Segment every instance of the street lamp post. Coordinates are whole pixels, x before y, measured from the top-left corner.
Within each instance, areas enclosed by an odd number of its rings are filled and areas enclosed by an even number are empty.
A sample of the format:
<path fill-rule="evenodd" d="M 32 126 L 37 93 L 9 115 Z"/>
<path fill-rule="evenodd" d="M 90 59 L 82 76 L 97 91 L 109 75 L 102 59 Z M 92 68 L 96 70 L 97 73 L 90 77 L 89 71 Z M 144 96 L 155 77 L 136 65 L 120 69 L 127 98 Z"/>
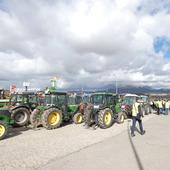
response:
<path fill-rule="evenodd" d="M 115 81 L 115 91 L 117 95 L 118 93 L 118 86 L 117 77 L 114 73 Z"/>
<path fill-rule="evenodd" d="M 23 86 L 25 87 L 25 91 L 28 91 L 28 86 L 29 88 L 30 84 L 29 82 L 23 82 Z"/>
<path fill-rule="evenodd" d="M 117 79 L 114 81 L 116 81 L 115 85 L 116 83 L 116 88 L 115 86 L 116 90 L 116 94 L 118 94 L 118 88 Z"/>

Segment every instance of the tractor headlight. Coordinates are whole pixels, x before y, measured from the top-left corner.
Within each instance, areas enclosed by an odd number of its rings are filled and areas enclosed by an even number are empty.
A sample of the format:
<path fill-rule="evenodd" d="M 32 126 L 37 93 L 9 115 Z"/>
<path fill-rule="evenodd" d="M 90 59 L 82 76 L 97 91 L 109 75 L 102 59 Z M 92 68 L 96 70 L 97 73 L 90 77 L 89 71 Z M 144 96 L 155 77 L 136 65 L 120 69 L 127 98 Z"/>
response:
<path fill-rule="evenodd" d="M 94 109 L 99 109 L 99 105 L 94 105 Z"/>

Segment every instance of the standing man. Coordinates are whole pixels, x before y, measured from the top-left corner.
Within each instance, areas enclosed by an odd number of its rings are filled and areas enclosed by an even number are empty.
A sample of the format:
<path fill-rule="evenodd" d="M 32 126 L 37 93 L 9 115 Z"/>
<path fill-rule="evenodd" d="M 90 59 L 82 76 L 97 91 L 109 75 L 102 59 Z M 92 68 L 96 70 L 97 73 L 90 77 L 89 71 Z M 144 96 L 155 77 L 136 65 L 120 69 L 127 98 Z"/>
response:
<path fill-rule="evenodd" d="M 159 113 L 159 114 L 163 114 L 163 103 L 162 99 L 159 99 L 158 103 Z"/>
<path fill-rule="evenodd" d="M 169 114 L 170 102 L 169 100 L 170 99 L 166 100 L 165 105 L 165 114 L 168 115 Z"/>
<path fill-rule="evenodd" d="M 166 101 L 167 103 L 166 99 L 162 99 L 163 110 L 163 114 L 166 115 L 166 111 L 165 107 Z"/>
<path fill-rule="evenodd" d="M 138 98 L 136 101 L 132 106 L 132 123 L 131 132 L 131 136 L 133 137 L 135 136 L 134 132 L 136 127 L 136 122 L 140 123 L 139 124 L 139 128 L 140 128 L 141 135 L 144 135 L 145 134 L 145 130 L 143 130 L 142 120 L 141 117 L 143 117 L 142 113 L 142 109 L 140 104 L 141 102 Z"/>
<path fill-rule="evenodd" d="M 163 107 L 162 100 L 160 98 L 158 101 L 158 107 L 159 115 L 162 114 L 163 114 Z"/>
<path fill-rule="evenodd" d="M 159 99 L 156 99 L 154 102 L 155 109 L 157 110 L 157 114 L 159 115 L 160 114 L 159 111 Z"/>

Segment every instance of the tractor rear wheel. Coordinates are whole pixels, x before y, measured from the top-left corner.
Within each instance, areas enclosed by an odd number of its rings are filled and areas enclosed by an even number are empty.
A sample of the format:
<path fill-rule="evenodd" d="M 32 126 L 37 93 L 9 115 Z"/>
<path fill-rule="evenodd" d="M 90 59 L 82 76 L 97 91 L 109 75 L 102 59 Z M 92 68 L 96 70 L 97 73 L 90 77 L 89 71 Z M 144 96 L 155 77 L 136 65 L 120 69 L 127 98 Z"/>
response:
<path fill-rule="evenodd" d="M 101 110 L 99 111 L 98 116 L 98 124 L 100 128 L 105 129 L 111 127 L 113 124 L 113 113 L 111 109 L 105 108 L 107 109 Z"/>
<path fill-rule="evenodd" d="M 60 110 L 56 108 L 53 108 L 49 109 L 45 111 L 44 112 L 42 116 L 42 121 L 43 127 L 45 127 L 47 129 L 53 129 L 57 128 L 61 126 L 63 120 L 62 118 L 62 114 L 61 110 Z"/>
<path fill-rule="evenodd" d="M 0 122 L 0 140 L 4 139 L 8 132 L 8 126 L 5 122 L 1 121 Z"/>
<path fill-rule="evenodd" d="M 119 124 L 124 123 L 125 118 L 125 114 L 123 112 L 119 112 L 121 113 L 118 113 L 118 120 L 117 120 Z"/>
<path fill-rule="evenodd" d="M 41 118 L 42 114 L 40 111 L 41 110 L 36 109 L 35 108 L 31 114 L 30 119 L 31 124 L 33 127 L 34 128 L 35 128 L 42 124 Z"/>
<path fill-rule="evenodd" d="M 20 126 L 24 126 L 28 124 L 30 117 L 30 111 L 28 109 L 21 107 L 22 108 L 18 108 L 12 111 L 11 118 L 15 121 L 15 125 Z"/>
<path fill-rule="evenodd" d="M 84 121 L 83 118 L 83 114 L 79 112 L 77 113 L 73 116 L 73 122 L 76 124 L 80 124 Z"/>

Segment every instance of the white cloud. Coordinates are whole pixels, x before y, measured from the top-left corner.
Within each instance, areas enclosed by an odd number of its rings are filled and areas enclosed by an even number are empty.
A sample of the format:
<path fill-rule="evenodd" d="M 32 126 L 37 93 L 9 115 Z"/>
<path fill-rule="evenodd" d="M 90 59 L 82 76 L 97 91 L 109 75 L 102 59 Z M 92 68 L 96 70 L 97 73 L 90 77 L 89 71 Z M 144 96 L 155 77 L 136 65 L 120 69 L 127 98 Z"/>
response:
<path fill-rule="evenodd" d="M 170 14 L 168 13 L 167 2 L 162 0 L 162 2 L 150 0 L 110 0 L 102 1 L 104 0 L 90 0 L 50 1 L 41 0 L 33 1 L 22 0 L 18 6 L 18 1 L 13 0 L 11 1 L 3 1 L 3 10 L 0 9 L 0 20 L 1 24 L 0 31 L 0 65 L 1 67 L 0 78 L 10 80 L 6 83 L 17 82 L 21 82 L 26 80 L 30 81 L 36 86 L 46 86 L 50 77 L 58 75 L 62 78 L 59 87 L 80 86 L 94 86 L 105 83 L 114 81 L 114 74 L 121 81 L 150 81 L 170 80 L 168 74 L 170 73 L 169 64 L 169 60 L 165 59 L 162 53 L 155 54 L 153 44 L 156 37 L 163 37 L 170 38 Z"/>

